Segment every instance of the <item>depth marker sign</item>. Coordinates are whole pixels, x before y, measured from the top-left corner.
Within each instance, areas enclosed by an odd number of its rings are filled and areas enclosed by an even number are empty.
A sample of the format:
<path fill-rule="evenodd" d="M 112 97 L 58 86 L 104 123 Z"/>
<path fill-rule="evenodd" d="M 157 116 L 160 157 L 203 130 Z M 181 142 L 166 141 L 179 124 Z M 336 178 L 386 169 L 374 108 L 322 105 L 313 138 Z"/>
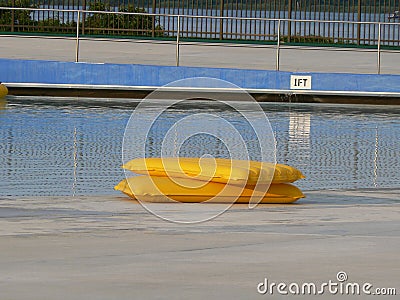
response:
<path fill-rule="evenodd" d="M 291 75 L 290 80 L 290 89 L 298 89 L 311 90 L 312 86 L 312 76 L 298 75 Z"/>

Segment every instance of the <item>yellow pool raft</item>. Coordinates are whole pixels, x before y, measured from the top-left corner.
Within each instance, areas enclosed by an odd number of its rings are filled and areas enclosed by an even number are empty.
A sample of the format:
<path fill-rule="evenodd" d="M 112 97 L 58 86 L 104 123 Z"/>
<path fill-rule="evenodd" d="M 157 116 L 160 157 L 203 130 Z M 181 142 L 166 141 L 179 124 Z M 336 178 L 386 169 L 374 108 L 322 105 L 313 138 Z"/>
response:
<path fill-rule="evenodd" d="M 255 196 L 259 203 L 292 203 L 304 197 L 303 193 L 292 183 L 299 179 L 306 178 L 299 170 L 291 166 L 253 161 L 205 158 L 144 158 L 132 160 L 123 165 L 123 168 L 141 175 L 124 179 L 114 188 L 133 198 L 147 202 L 179 202 L 194 203 L 198 202 L 217 203 L 249 203 L 250 199 Z"/>
<path fill-rule="evenodd" d="M 8 90 L 6 86 L 0 83 L 0 98 L 2 98 L 4 97 L 8 94 Z"/>

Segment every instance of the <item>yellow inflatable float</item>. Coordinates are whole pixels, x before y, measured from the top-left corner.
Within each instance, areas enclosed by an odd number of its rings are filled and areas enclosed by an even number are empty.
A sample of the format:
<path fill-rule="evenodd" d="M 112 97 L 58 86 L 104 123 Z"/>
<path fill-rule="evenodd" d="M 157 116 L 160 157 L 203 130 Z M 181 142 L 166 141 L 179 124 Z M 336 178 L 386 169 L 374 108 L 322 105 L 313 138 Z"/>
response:
<path fill-rule="evenodd" d="M 234 185 L 230 186 L 221 183 L 213 182 L 207 182 L 199 186 L 199 181 L 191 179 L 181 179 L 176 182 L 168 177 L 137 176 L 125 179 L 114 188 L 133 198 L 147 202 L 171 202 L 175 201 L 187 203 L 207 202 L 210 203 L 248 203 L 252 195 L 260 197 L 260 203 L 291 203 L 305 196 L 299 189 L 290 183 L 271 184 L 267 193 L 255 191 L 250 188 L 242 188 Z"/>
<path fill-rule="evenodd" d="M 154 176 L 185 177 L 191 177 L 199 180 L 242 185 L 254 185 L 258 182 L 264 182 L 269 183 L 272 176 L 272 183 L 290 183 L 306 177 L 297 169 L 293 167 L 281 164 L 276 164 L 254 161 L 206 158 L 140 158 L 129 161 L 121 167 L 138 174 Z"/>
<path fill-rule="evenodd" d="M 303 193 L 291 183 L 306 177 L 298 169 L 286 165 L 252 161 L 208 158 L 140 158 L 129 161 L 121 167 L 141 175 L 123 180 L 114 188 L 133 198 L 148 202 L 171 202 L 175 201 L 192 203 L 196 202 L 219 203 L 249 203 L 251 197 L 255 196 L 262 203 L 291 203 L 304 197 Z M 255 189 L 257 183 L 257 191 Z"/>
<path fill-rule="evenodd" d="M 8 94 L 8 90 L 6 86 L 0 83 L 0 98 L 2 98 L 4 97 Z"/>

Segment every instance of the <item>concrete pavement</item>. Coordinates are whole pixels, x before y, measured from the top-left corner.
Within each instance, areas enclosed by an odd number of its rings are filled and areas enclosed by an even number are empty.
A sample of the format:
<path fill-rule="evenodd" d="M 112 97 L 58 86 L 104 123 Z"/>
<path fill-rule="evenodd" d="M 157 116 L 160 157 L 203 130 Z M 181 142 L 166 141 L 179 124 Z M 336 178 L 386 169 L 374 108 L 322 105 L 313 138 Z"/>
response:
<path fill-rule="evenodd" d="M 378 58 L 376 50 L 341 48 L 289 47 L 283 45 L 280 55 L 280 70 L 284 71 L 305 72 L 321 72 L 373 74 L 377 74 L 377 62 Z M 275 70 L 276 66 L 276 50 L 274 45 L 256 45 L 207 43 L 187 44 L 183 43 L 180 47 L 180 66 L 216 67 L 248 69 Z M 176 46 L 173 41 L 169 42 L 137 40 L 81 40 L 79 48 L 79 61 L 83 62 L 164 65 L 176 65 Z M 65 39 L 47 37 L 0 36 L 0 58 L 69 61 L 75 61 L 76 42 L 73 38 Z M 387 51 L 381 54 L 381 74 L 400 74 L 399 52 Z"/>
<path fill-rule="evenodd" d="M 0 202 L 0 286 L 2 299 L 235 299 L 288 298 L 278 293 L 261 295 L 257 291 L 257 285 L 267 278 L 271 282 L 301 283 L 312 282 L 319 285 L 330 280 L 337 282 L 337 272 L 346 272 L 350 283 L 371 283 L 374 288 L 399 288 L 400 268 L 398 253 L 400 247 L 399 190 L 371 190 L 345 191 L 306 191 L 307 198 L 294 205 L 262 205 L 251 211 L 245 205 L 236 205 L 216 219 L 204 223 L 185 225 L 163 221 L 147 212 L 138 204 L 125 198 L 112 196 L 97 197 L 51 197 L 3 198 Z M 178 215 L 178 211 L 160 203 L 160 210 Z M 339 299 L 344 296 L 339 294 L 333 295 L 326 290 L 323 296 L 327 299 Z M 191 214 L 203 214 L 215 206 L 206 205 Z M 296 295 L 300 299 L 309 299 L 310 295 Z M 396 299 L 392 296 L 383 299 Z"/>

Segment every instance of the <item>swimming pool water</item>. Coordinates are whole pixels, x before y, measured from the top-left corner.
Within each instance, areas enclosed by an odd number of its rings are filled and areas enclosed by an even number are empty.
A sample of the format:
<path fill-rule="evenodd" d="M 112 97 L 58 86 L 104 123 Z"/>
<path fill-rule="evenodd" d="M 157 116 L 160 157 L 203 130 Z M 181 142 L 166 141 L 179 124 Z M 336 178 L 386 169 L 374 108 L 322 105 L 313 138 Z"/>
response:
<path fill-rule="evenodd" d="M 92 99 L 78 98 L 10 97 L 0 105 L 0 141 L 0 196 L 100 195 L 109 194 L 120 194 L 112 189 L 124 176 L 121 166 L 122 141 L 126 124 L 137 103 L 130 100 L 110 100 L 96 101 Z M 400 108 L 395 106 L 370 106 L 310 104 L 260 103 L 270 122 L 276 139 L 276 162 L 292 165 L 303 171 L 307 178 L 295 184 L 304 190 L 391 188 L 400 187 Z M 257 143 L 253 143 L 254 133 L 234 112 L 219 104 L 194 99 L 189 105 L 184 105 L 167 111 L 152 130 L 146 150 L 148 156 L 157 156 L 165 133 L 169 127 L 184 116 L 193 113 L 205 112 L 225 117 L 237 126 L 247 140 L 251 158 L 257 159 L 259 151 Z M 221 157 L 229 156 L 228 150 L 219 140 L 207 135 L 199 135 L 186 141 L 179 151 L 183 156 L 196 156 L 208 153 Z M 206 124 L 195 124 L 200 127 Z"/>

